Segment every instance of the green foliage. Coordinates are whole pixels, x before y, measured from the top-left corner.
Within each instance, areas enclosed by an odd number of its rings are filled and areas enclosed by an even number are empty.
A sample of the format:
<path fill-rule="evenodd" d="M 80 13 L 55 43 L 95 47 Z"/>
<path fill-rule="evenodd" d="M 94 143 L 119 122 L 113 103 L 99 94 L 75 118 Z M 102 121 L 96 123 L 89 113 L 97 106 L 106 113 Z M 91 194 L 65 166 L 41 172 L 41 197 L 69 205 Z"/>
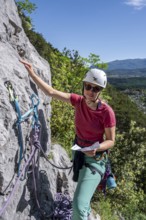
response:
<path fill-rule="evenodd" d="M 112 98 L 108 99 L 108 103 L 112 106 L 116 114 L 118 130 L 119 130 L 122 132 L 128 132 L 130 128 L 131 120 L 136 121 L 137 126 L 146 127 L 145 123 L 146 119 L 146 115 L 141 111 L 138 108 L 135 103 L 131 101 L 129 97 L 125 94 L 121 92 L 120 93 L 117 89 L 110 85 L 108 85 L 106 90 L 106 94 Z"/>
<path fill-rule="evenodd" d="M 32 28 L 32 22 L 30 17 L 29 16 L 25 16 L 23 13 L 21 16 L 21 18 L 24 29 L 31 30 Z"/>
<path fill-rule="evenodd" d="M 85 72 L 85 69 L 81 63 L 77 61 L 79 59 L 78 52 L 74 50 L 72 54 L 71 51 L 66 51 L 64 50 L 63 54 L 63 56 L 60 52 L 56 51 L 51 54 L 50 65 L 51 65 L 52 79 L 52 83 L 53 87 L 59 90 L 70 93 L 76 91 L 81 94 L 82 82 L 81 78 L 82 79 Z M 72 154 L 71 153 L 70 149 L 74 139 L 75 134 L 74 129 L 74 110 L 69 104 L 60 102 L 56 100 L 52 100 L 52 113 L 51 126 L 52 134 L 64 147 L 67 151 L 70 156 Z M 76 65 L 76 62 L 78 62 L 78 65 Z M 64 55 L 65 54 L 67 54 L 67 56 Z"/>
<path fill-rule="evenodd" d="M 111 77 L 108 79 L 111 84 L 120 90 L 123 90 L 128 88 L 139 89 L 144 89 L 146 88 L 145 84 L 146 86 L 146 77 L 142 77 L 142 76 L 140 77 L 129 77 L 131 78 L 125 77 L 121 78 L 115 77 Z"/>
<path fill-rule="evenodd" d="M 136 212 L 134 216 L 133 217 L 132 219 L 131 217 L 128 219 L 135 220 L 146 220 L 146 215 L 144 214 L 138 213 Z"/>
<path fill-rule="evenodd" d="M 73 120 L 74 114 L 73 110 L 70 105 L 54 100 L 52 102 L 52 106 L 53 112 L 52 110 L 51 128 L 53 138 L 59 142 L 65 148 L 67 152 L 71 155 L 70 148 L 72 144 L 74 137 L 74 125 Z"/>
<path fill-rule="evenodd" d="M 119 220 L 118 216 L 115 213 L 114 215 L 114 211 L 111 204 L 110 200 L 108 199 L 105 200 L 105 199 L 103 196 L 100 200 L 100 202 L 97 202 L 96 200 L 92 202 L 92 208 L 100 215 L 101 219 L 106 220 Z"/>
<path fill-rule="evenodd" d="M 26 14 L 30 14 L 37 8 L 35 4 L 30 2 L 29 0 L 19 0 L 21 1 L 16 0 L 16 3 L 19 11 L 25 14 L 26 12 Z"/>
<path fill-rule="evenodd" d="M 146 128 L 137 127 L 136 122 L 131 122 L 129 132 L 122 132 L 122 133 L 117 130 L 116 143 L 115 147 L 111 150 L 110 157 L 112 164 L 113 171 L 116 177 L 117 187 L 114 191 L 111 190 L 107 191 L 106 198 L 110 200 L 110 204 L 112 205 L 112 210 L 116 210 L 124 216 L 126 220 L 133 220 L 135 215 L 140 215 L 142 216 L 146 214 L 145 207 L 145 195 L 146 193 L 145 188 L 146 176 L 142 175 L 145 171 L 146 163 L 145 157 L 146 159 L 146 148 L 145 150 L 146 142 Z M 101 199 L 99 193 L 95 196 Z"/>
<path fill-rule="evenodd" d="M 83 62 L 84 66 L 91 67 L 89 66 L 93 66 L 101 69 L 107 69 L 108 65 L 107 64 L 102 62 L 102 64 L 100 58 L 98 55 L 91 53 L 90 54 L 88 57 L 89 58 L 84 58 L 80 57 L 80 58 Z"/>
<path fill-rule="evenodd" d="M 30 2 L 29 0 L 22 0 L 20 1 L 16 0 L 16 3 L 18 10 L 19 15 L 22 21 L 22 24 L 25 30 L 31 30 L 32 28 L 32 21 L 30 16 L 28 15 L 30 14 L 37 8 L 35 4 Z"/>
<path fill-rule="evenodd" d="M 46 42 L 43 36 L 41 35 L 43 34 L 36 33 L 32 30 L 27 30 L 26 32 L 28 37 L 30 41 L 34 46 L 42 57 L 49 61 L 50 60 L 51 52 L 53 49 L 52 45 Z"/>

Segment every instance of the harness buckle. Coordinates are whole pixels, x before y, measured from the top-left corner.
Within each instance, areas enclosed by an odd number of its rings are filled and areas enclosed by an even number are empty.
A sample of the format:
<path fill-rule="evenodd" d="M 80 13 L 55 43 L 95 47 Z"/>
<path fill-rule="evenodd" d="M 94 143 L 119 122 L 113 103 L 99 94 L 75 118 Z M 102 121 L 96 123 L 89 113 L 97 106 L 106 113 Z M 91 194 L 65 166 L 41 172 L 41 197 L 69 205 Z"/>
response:
<path fill-rule="evenodd" d="M 107 157 L 107 153 L 105 152 L 101 152 L 103 153 L 97 153 L 94 157 L 95 160 L 98 161 L 102 160 Z"/>

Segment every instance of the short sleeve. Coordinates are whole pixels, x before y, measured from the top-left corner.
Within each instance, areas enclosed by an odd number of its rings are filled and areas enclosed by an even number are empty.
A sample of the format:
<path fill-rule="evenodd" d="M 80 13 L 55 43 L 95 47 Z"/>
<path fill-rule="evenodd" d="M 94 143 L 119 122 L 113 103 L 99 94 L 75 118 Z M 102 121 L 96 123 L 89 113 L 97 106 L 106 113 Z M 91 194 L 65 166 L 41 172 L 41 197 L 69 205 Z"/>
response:
<path fill-rule="evenodd" d="M 116 126 L 116 119 L 115 114 L 113 110 L 110 106 L 107 106 L 107 108 L 104 115 L 104 127 L 106 128 Z"/>
<path fill-rule="evenodd" d="M 70 97 L 71 104 L 74 106 L 78 105 L 81 101 L 82 97 L 82 96 L 72 93 Z"/>

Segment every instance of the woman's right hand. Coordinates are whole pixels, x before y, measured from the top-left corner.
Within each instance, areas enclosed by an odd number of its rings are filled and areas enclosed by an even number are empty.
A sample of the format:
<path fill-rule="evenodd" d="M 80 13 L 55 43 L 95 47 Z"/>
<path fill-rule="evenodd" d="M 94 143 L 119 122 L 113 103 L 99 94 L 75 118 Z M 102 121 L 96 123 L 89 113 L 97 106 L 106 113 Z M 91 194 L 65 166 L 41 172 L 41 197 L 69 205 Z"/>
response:
<path fill-rule="evenodd" d="M 85 153 L 83 154 L 85 154 L 89 157 L 94 157 L 96 154 L 96 149 L 92 150 L 83 152 Z"/>
<path fill-rule="evenodd" d="M 28 62 L 24 60 L 20 60 L 21 63 L 24 64 L 25 68 L 27 69 L 30 74 L 34 72 L 33 69 L 32 64 L 31 64 Z"/>
<path fill-rule="evenodd" d="M 28 62 L 24 60 L 20 60 L 21 63 L 24 64 L 25 68 L 28 70 L 29 74 L 33 80 L 43 92 L 47 95 L 55 98 L 62 101 L 70 103 L 70 95 L 71 97 L 70 93 L 68 93 L 62 92 L 52 88 L 52 86 L 48 85 L 49 84 L 44 81 L 36 74 L 35 73 L 33 69 L 32 64 L 31 64 Z"/>

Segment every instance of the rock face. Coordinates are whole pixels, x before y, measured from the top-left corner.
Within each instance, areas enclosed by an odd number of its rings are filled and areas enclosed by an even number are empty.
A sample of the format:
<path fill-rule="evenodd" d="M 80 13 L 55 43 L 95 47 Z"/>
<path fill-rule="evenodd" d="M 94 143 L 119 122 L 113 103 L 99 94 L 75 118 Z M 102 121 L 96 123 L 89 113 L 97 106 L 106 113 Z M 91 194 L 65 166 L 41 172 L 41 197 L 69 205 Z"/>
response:
<path fill-rule="evenodd" d="M 51 146 L 51 134 L 49 121 L 51 113 L 51 99 L 45 96 L 41 90 L 31 81 L 25 68 L 19 61 L 22 57 L 30 62 L 34 65 L 35 72 L 44 80 L 49 84 L 51 84 L 51 78 L 50 67 L 47 61 L 42 58 L 31 44 L 26 36 L 22 27 L 21 23 L 14 0 L 0 0 L 1 4 L 0 11 L 0 113 L 0 191 L 0 219 L 7 220 L 23 220 L 42 219 L 38 206 L 45 213 L 44 216 L 48 216 L 52 211 L 54 196 L 57 192 L 67 192 L 72 197 L 75 187 L 72 181 L 72 175 L 68 175 L 69 170 L 63 170 L 57 169 L 47 162 L 41 152 L 36 154 L 34 172 L 37 188 L 36 193 L 35 192 L 35 184 L 33 181 L 32 165 L 26 167 L 25 176 L 21 176 L 20 180 L 18 179 L 20 175 L 18 172 L 18 163 L 20 156 L 19 131 L 16 125 L 18 117 L 14 104 L 11 101 L 9 97 L 9 93 L 5 83 L 10 82 L 14 89 L 17 96 L 20 109 L 22 115 L 30 109 L 31 103 L 30 95 L 36 94 L 40 101 L 38 108 L 39 119 L 41 127 L 41 135 L 40 143 L 45 154 L 51 157 L 49 160 L 56 165 L 64 167 L 72 165 L 65 151 L 58 145 Z M 28 159 L 32 149 L 30 144 L 29 137 L 32 127 L 29 120 L 21 123 L 23 138 L 24 149 L 20 167 L 20 174 Z M 39 202 L 37 206 L 36 194 Z M 44 219 L 50 219 L 49 217 L 43 218 Z"/>

